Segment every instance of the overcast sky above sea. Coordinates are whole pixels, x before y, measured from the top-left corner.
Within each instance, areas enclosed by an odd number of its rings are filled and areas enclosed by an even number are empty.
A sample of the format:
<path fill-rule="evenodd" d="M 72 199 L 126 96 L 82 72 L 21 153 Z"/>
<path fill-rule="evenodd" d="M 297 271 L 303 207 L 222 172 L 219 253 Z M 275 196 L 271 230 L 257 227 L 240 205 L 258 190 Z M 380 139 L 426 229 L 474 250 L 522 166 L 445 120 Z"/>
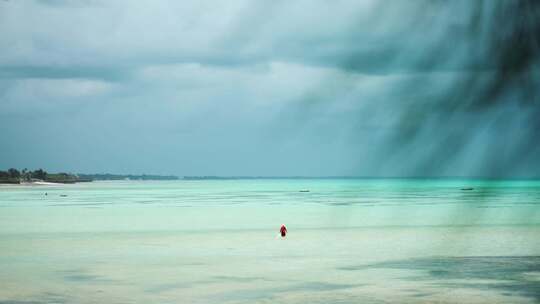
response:
<path fill-rule="evenodd" d="M 49 171 L 175 174 L 179 175 L 442 176 L 532 177 L 540 175 L 540 64 L 539 60 L 540 4 L 534 1 L 420 1 L 122 1 L 2 0 L 0 4 L 0 168 L 43 168 Z"/>

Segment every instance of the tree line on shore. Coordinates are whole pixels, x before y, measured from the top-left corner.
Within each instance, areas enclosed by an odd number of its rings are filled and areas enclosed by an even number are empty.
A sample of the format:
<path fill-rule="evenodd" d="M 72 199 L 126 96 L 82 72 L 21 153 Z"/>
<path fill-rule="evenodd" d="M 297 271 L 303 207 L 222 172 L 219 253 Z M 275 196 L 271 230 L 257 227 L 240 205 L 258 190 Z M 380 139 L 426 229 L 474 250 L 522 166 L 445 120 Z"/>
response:
<path fill-rule="evenodd" d="M 26 168 L 20 171 L 14 168 L 11 168 L 6 171 L 0 170 L 0 183 L 18 184 L 28 182 L 33 182 L 40 181 L 58 183 L 73 183 L 83 181 L 76 175 L 71 174 L 67 173 L 49 173 L 42 169 L 41 168 L 33 171 L 26 169 Z"/>
<path fill-rule="evenodd" d="M 78 174 L 78 177 L 82 179 L 95 180 L 111 181 L 116 180 L 178 180 L 179 178 L 178 176 L 170 175 L 160 175 L 144 174 L 140 175 L 130 174 L 118 174 L 103 173 L 99 174 Z"/>
<path fill-rule="evenodd" d="M 38 182 L 65 183 L 88 182 L 95 180 L 175 180 L 180 179 L 176 176 L 168 175 L 167 176 L 157 175 L 149 175 L 145 174 L 139 175 L 134 175 L 130 174 L 126 175 L 104 173 L 102 174 L 80 174 L 58 173 L 49 173 L 41 168 L 33 171 L 26 169 L 26 168 L 20 171 L 14 168 L 11 168 L 6 171 L 0 170 L 0 184 L 16 184 Z"/>

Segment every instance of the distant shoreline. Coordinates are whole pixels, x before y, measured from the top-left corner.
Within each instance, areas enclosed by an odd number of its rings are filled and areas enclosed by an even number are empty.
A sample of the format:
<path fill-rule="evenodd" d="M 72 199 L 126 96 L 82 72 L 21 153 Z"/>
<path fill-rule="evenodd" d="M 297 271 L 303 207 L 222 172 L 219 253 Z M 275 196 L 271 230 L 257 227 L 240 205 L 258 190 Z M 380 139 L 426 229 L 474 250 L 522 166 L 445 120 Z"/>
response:
<path fill-rule="evenodd" d="M 32 171 L 27 169 L 26 168 L 20 171 L 15 168 L 10 168 L 6 171 L 0 170 L 0 184 L 11 185 L 39 185 L 62 184 L 72 184 L 84 182 L 90 182 L 100 180 L 178 180 L 179 176 L 167 175 L 169 176 L 157 175 L 150 175 L 146 174 L 138 175 L 130 174 L 126 175 L 120 174 L 101 173 L 97 174 L 75 174 L 62 172 L 60 173 L 50 173 L 42 169 Z"/>
<path fill-rule="evenodd" d="M 165 176 L 161 175 L 148 175 L 144 174 L 140 175 L 100 174 L 69 174 L 70 178 L 60 179 L 47 179 L 43 180 L 37 179 L 28 180 L 11 178 L 7 179 L 0 179 L 0 185 L 12 185 L 29 186 L 75 184 L 80 183 L 98 181 L 193 181 L 246 180 L 329 180 L 333 179 L 350 180 L 446 180 L 492 181 L 540 181 L 540 177 L 445 177 L 384 177 L 362 176 L 184 176 L 182 177 L 170 175 Z"/>
<path fill-rule="evenodd" d="M 308 179 L 317 180 L 334 179 L 357 180 L 380 180 L 384 179 L 399 180 L 517 180 L 515 181 L 524 180 L 540 180 L 540 177 L 476 177 L 454 176 L 442 176 L 438 177 L 426 176 L 405 176 L 401 177 L 391 176 L 386 177 L 368 176 L 185 176 L 180 179 L 187 180 L 254 180 L 258 179 L 291 180 L 310 180 Z"/>
<path fill-rule="evenodd" d="M 91 174 L 87 174 L 79 173 L 77 175 L 79 179 L 83 179 L 93 181 L 119 180 L 176 180 L 181 179 L 177 176 L 171 175 L 165 175 L 143 174 L 139 175 L 131 174 L 115 174 L 107 173 Z"/>

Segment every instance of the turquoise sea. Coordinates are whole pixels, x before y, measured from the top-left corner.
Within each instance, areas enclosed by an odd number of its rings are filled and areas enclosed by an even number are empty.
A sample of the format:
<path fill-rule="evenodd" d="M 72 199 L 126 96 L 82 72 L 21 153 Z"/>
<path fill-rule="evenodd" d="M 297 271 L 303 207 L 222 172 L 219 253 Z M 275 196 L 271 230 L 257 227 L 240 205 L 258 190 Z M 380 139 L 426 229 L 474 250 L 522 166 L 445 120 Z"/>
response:
<path fill-rule="evenodd" d="M 74 185 L 0 186 L 0 304 L 89 303 L 540 303 L 540 180 L 386 179 L 240 179 L 234 180 L 125 181 L 83 183 Z M 283 240 L 278 234 L 281 223 L 287 226 L 289 233 Z"/>

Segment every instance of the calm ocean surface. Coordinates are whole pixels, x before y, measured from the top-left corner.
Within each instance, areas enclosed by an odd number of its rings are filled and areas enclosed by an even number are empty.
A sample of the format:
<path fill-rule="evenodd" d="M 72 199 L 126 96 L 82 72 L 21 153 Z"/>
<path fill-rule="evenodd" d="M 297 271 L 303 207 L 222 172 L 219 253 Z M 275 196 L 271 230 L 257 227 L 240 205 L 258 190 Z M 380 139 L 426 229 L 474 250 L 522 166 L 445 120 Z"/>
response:
<path fill-rule="evenodd" d="M 95 182 L 72 185 L 30 186 L 0 186 L 0 304 L 83 303 L 457 303 L 540 303 L 540 181 L 510 181 L 398 179 L 265 179 L 261 180 L 140 181 Z M 280 224 L 286 224 L 290 234 L 284 239 L 278 237 Z M 472 186 L 470 191 L 460 190 Z"/>

